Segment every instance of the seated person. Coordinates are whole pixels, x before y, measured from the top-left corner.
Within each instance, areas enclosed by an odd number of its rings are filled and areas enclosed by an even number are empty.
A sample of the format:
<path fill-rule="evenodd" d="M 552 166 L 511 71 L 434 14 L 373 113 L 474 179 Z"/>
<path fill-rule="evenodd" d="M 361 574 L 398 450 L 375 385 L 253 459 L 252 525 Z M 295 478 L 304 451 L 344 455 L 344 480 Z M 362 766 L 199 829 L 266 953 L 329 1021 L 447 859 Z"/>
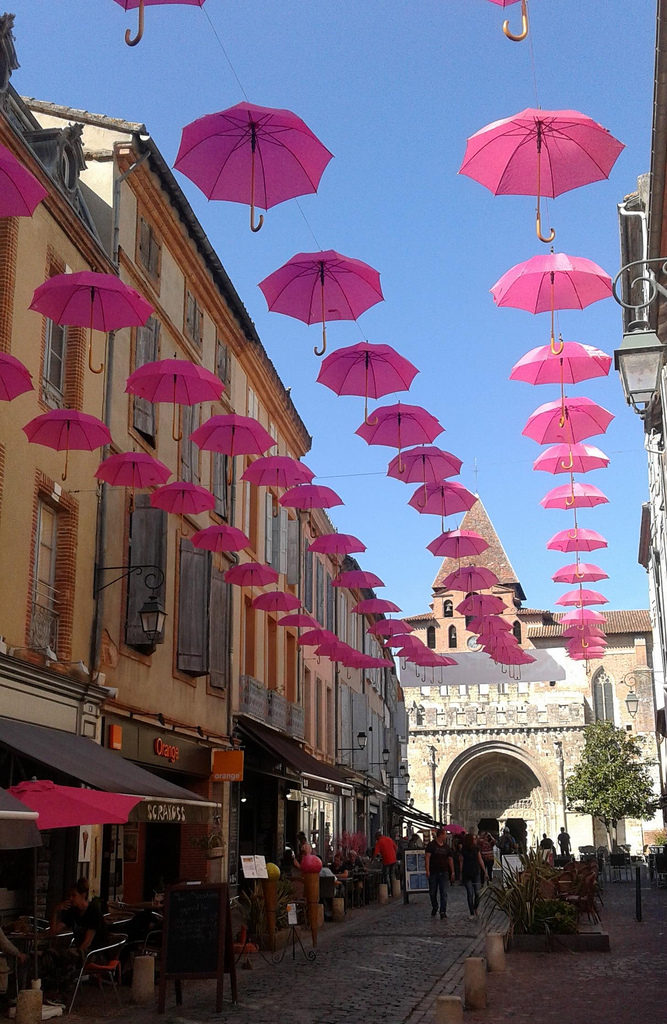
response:
<path fill-rule="evenodd" d="M 338 879 L 348 878 L 349 871 L 345 864 L 343 857 L 342 852 L 338 851 L 335 855 L 331 864 L 331 869 Z"/>
<path fill-rule="evenodd" d="M 51 916 L 50 929 L 52 934 L 56 935 L 65 930 L 72 930 L 74 937 L 74 946 L 82 955 L 90 949 L 94 949 L 109 944 L 109 935 L 99 901 L 95 900 L 89 902 L 87 892 L 82 890 L 77 884 L 69 889 L 67 898 L 55 906 Z"/>

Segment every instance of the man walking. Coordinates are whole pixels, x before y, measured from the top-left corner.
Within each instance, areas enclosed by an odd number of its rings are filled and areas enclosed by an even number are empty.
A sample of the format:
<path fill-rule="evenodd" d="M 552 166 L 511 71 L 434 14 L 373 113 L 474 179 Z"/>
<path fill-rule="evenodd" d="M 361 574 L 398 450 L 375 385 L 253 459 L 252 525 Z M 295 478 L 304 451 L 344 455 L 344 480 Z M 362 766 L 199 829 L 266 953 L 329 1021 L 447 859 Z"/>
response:
<path fill-rule="evenodd" d="M 438 897 L 439 901 L 440 919 L 447 918 L 447 883 L 454 884 L 454 863 L 450 848 L 446 842 L 446 834 L 442 828 L 433 840 L 427 845 L 425 853 L 425 869 L 429 884 L 429 893 L 432 907 L 431 916 L 435 917 L 438 912 Z"/>
<path fill-rule="evenodd" d="M 387 885 L 388 893 L 388 897 L 392 898 L 392 882 L 396 872 L 397 856 L 397 845 L 391 837 L 383 835 L 382 830 L 378 829 L 375 836 L 376 840 L 373 855 L 375 857 L 380 857 L 383 865 L 383 880 Z"/>
<path fill-rule="evenodd" d="M 560 832 L 557 837 L 557 841 L 560 849 L 560 856 L 570 856 L 571 848 L 571 842 L 570 837 L 564 826 L 560 828 Z"/>

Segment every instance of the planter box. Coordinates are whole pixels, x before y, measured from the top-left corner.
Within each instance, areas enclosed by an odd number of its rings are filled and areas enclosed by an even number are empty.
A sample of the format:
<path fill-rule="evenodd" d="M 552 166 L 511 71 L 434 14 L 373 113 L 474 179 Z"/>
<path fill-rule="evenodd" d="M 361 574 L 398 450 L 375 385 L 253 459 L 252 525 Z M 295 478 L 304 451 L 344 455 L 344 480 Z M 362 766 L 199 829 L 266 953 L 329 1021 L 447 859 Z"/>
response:
<path fill-rule="evenodd" d="M 510 939 L 508 947 L 510 952 L 557 952 L 561 951 L 576 952 L 606 952 L 610 951 L 609 935 L 604 932 L 584 932 L 576 934 L 554 935 L 515 935 Z"/>

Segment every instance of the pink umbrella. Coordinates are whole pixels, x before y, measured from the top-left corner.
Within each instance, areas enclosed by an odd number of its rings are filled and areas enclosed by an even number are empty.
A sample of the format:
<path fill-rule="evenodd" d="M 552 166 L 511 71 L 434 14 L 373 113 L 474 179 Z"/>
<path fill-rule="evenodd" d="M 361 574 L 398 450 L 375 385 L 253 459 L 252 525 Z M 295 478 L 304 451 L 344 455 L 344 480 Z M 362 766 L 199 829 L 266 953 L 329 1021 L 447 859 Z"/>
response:
<path fill-rule="evenodd" d="M 386 659 L 358 652 L 356 657 L 357 667 L 370 669 L 375 668 L 383 668 L 392 667 L 392 662 Z"/>
<path fill-rule="evenodd" d="M 270 455 L 258 458 L 249 465 L 241 476 L 241 480 L 246 480 L 257 486 L 289 488 L 301 484 L 309 483 L 315 475 L 305 464 L 298 460 L 287 456 Z"/>
<path fill-rule="evenodd" d="M 462 557 L 468 557 L 483 553 L 490 545 L 478 532 L 460 529 L 443 532 L 426 547 L 435 557 L 452 557 L 458 559 Z"/>
<path fill-rule="evenodd" d="M 562 636 L 567 639 L 584 637 L 594 639 L 597 643 L 597 640 L 605 641 L 604 627 L 593 623 L 588 624 L 570 625 L 566 628 L 562 630 Z"/>
<path fill-rule="evenodd" d="M 536 231 L 541 241 L 551 242 L 556 235 L 543 236 L 541 229 L 540 200 L 542 196 L 554 197 L 578 187 L 607 178 L 624 146 L 604 128 L 589 117 L 573 110 L 545 110 L 528 108 L 512 116 L 489 124 L 469 138 L 463 162 L 459 172 L 478 181 L 495 194 L 533 195 L 537 197 Z"/>
<path fill-rule="evenodd" d="M 484 615 L 471 618 L 468 629 L 472 632 L 478 634 L 493 634 L 508 633 L 512 632 L 512 626 L 507 620 L 496 614 L 494 615 Z"/>
<path fill-rule="evenodd" d="M 290 613 L 277 621 L 277 625 L 285 627 L 318 627 L 317 621 L 312 615 L 305 613 Z"/>
<path fill-rule="evenodd" d="M 594 564 L 575 562 L 560 569 L 552 576 L 552 580 L 557 583 L 565 583 L 570 584 L 590 582 L 594 582 L 608 578 L 608 574 Z"/>
<path fill-rule="evenodd" d="M 382 587 L 386 586 L 382 580 L 377 576 L 371 572 L 362 570 L 350 570 L 341 573 L 334 579 L 332 585 L 335 587 L 343 587 L 356 589 Z"/>
<path fill-rule="evenodd" d="M 369 598 L 358 602 L 350 611 L 355 614 L 374 614 L 397 613 L 401 611 L 400 607 L 388 600 L 377 598 Z"/>
<path fill-rule="evenodd" d="M 336 350 L 324 359 L 317 378 L 318 382 L 328 387 L 338 395 L 358 395 L 364 397 L 364 420 L 368 424 L 368 397 L 376 399 L 393 392 L 408 391 L 418 370 L 415 366 L 388 345 L 371 343 L 364 341 L 348 347 Z"/>
<path fill-rule="evenodd" d="M 456 482 L 443 482 L 439 483 L 426 483 L 415 491 L 408 503 L 421 514 L 430 514 L 439 515 L 443 518 L 456 513 L 470 509 L 477 501 L 477 497 L 460 483 Z M 424 492 L 427 496 L 424 501 Z"/>
<path fill-rule="evenodd" d="M 110 443 L 112 439 L 108 428 L 102 421 L 88 414 L 68 409 L 55 409 L 37 416 L 22 428 L 30 443 L 40 444 L 58 451 L 65 450 L 66 455 L 64 472 L 62 476 L 63 481 L 67 478 L 69 450 L 91 451 Z"/>
<path fill-rule="evenodd" d="M 302 634 L 298 641 L 299 645 L 304 646 L 311 646 L 316 647 L 322 644 L 336 641 L 338 639 L 334 633 L 324 628 L 315 628 Z"/>
<path fill-rule="evenodd" d="M 322 323 L 323 341 L 322 349 L 315 349 L 316 355 L 322 355 L 326 349 L 326 322 L 334 320 L 356 320 L 364 311 L 384 298 L 378 272 L 362 261 L 341 255 L 333 250 L 310 253 L 298 253 L 259 284 L 270 310 L 297 318 L 307 324 Z"/>
<path fill-rule="evenodd" d="M 0 352 L 0 401 L 10 401 L 23 393 L 34 390 L 31 375 L 22 362 L 9 353 Z"/>
<path fill-rule="evenodd" d="M 127 822 L 130 812 L 141 801 L 141 797 L 81 788 L 56 785 L 49 780 L 34 780 L 22 782 L 9 788 L 8 792 L 22 803 L 39 814 L 37 825 L 40 830 L 98 824 L 122 824 Z"/>
<path fill-rule="evenodd" d="M 413 627 L 402 621 L 389 618 L 384 618 L 375 623 L 366 630 L 367 634 L 383 637 L 394 637 L 400 635 L 409 634 L 413 632 Z"/>
<path fill-rule="evenodd" d="M 407 446 L 430 444 L 444 429 L 435 417 L 419 406 L 403 405 L 399 401 L 396 405 L 376 408 L 372 414 L 370 420 L 365 421 L 355 432 L 369 444 L 398 448 L 399 466 L 400 472 L 402 449 Z"/>
<path fill-rule="evenodd" d="M 596 348 L 576 342 L 569 341 L 560 343 L 558 354 L 554 354 L 550 345 L 540 346 L 529 351 L 514 365 L 510 374 L 510 380 L 518 380 L 532 385 L 551 384 L 573 384 L 589 379 L 607 376 L 611 365 L 611 356 Z"/>
<path fill-rule="evenodd" d="M 240 586 L 263 586 L 270 583 L 276 583 L 279 576 L 278 572 L 269 565 L 249 561 L 232 566 L 224 574 L 225 582 Z"/>
<path fill-rule="evenodd" d="M 604 614 L 589 608 L 581 608 L 563 614 L 560 620 L 561 624 L 567 625 L 571 624 L 598 623 L 602 624 L 606 622 L 606 618 Z"/>
<path fill-rule="evenodd" d="M 195 547 L 219 553 L 231 551 L 240 551 L 249 546 L 250 541 L 246 534 L 239 529 L 225 524 L 214 524 L 198 531 L 192 535 L 191 542 Z M 237 564 L 234 568 L 241 568 Z M 246 565 L 253 563 L 242 563 Z"/>
<path fill-rule="evenodd" d="M 272 591 L 257 596 L 252 602 L 252 606 L 257 609 L 268 611 L 280 611 L 289 612 L 298 608 L 301 604 L 300 600 L 296 596 L 286 592 L 280 591 Z"/>
<path fill-rule="evenodd" d="M 388 465 L 387 476 L 393 477 L 405 483 L 421 482 L 426 483 L 437 483 L 448 477 L 458 475 L 462 465 L 462 461 L 452 454 L 434 446 L 422 445 L 405 451 L 393 458 Z"/>
<path fill-rule="evenodd" d="M 201 7 L 206 0 L 116 0 L 114 1 L 126 10 L 131 10 L 138 9 L 139 14 L 138 21 L 138 29 L 135 37 L 131 37 L 131 32 L 128 28 L 125 33 L 125 41 L 128 46 L 134 46 L 138 44 L 143 36 L 144 28 L 144 7 L 150 5 L 181 4 Z"/>
<path fill-rule="evenodd" d="M 608 599 L 598 591 L 579 587 L 563 594 L 556 602 L 557 605 L 566 606 L 582 607 L 595 604 L 604 604 L 608 603 Z"/>
<path fill-rule="evenodd" d="M 262 455 L 277 443 L 258 421 L 252 418 L 235 414 L 222 414 L 212 416 L 190 435 L 190 439 L 202 449 L 226 454 L 230 459 L 228 474 L 228 484 L 233 480 L 233 459 L 237 454 Z"/>
<path fill-rule="evenodd" d="M 281 506 L 288 508 L 293 508 L 301 510 L 324 509 L 342 505 L 343 501 L 333 489 L 322 485 L 302 484 L 288 490 L 278 499 Z"/>
<path fill-rule="evenodd" d="M 536 409 L 529 418 L 522 432 L 523 436 L 529 437 L 540 444 L 551 443 L 572 443 L 581 441 L 591 436 L 605 432 L 614 415 L 590 399 L 582 396 L 546 403 Z"/>
<path fill-rule="evenodd" d="M 450 823 L 443 826 L 443 831 L 455 835 L 464 834 L 467 830 L 462 826 L 455 823 Z M 493 0 L 493 2 L 500 2 L 500 0 Z M 515 0 L 511 1 L 515 3 Z"/>
<path fill-rule="evenodd" d="M 486 594 L 468 593 L 464 600 L 456 606 L 456 611 L 464 615 L 474 617 L 479 617 L 494 614 L 498 614 L 508 611 L 502 599 L 494 595 Z"/>
<path fill-rule="evenodd" d="M 47 195 L 47 191 L 28 169 L 4 146 L 0 146 L 0 217 L 8 217 L 31 216 L 37 206 Z"/>
<path fill-rule="evenodd" d="M 541 499 L 540 504 L 546 509 L 591 508 L 605 503 L 609 500 L 603 492 L 592 484 L 574 482 L 553 488 Z"/>
<path fill-rule="evenodd" d="M 342 555 L 365 551 L 366 547 L 362 542 L 352 535 L 348 534 L 335 533 L 319 535 L 308 545 L 308 550 L 325 554 Z"/>
<path fill-rule="evenodd" d="M 445 577 L 439 585 L 443 589 L 468 593 L 473 591 L 487 589 L 499 583 L 497 575 L 491 570 L 482 566 L 468 565 L 459 568 Z"/>
<path fill-rule="evenodd" d="M 568 444 L 562 443 L 550 447 L 539 456 L 533 464 L 533 469 L 537 471 L 545 471 L 553 474 L 566 473 L 584 473 L 600 468 L 607 468 L 610 459 L 597 447 L 582 443 Z"/>
<path fill-rule="evenodd" d="M 132 489 L 145 489 L 158 485 L 165 484 L 171 474 L 171 470 L 158 460 L 146 453 L 140 452 L 122 452 L 110 456 L 99 465 L 94 475 L 98 479 L 114 486 L 128 487 Z"/>
<path fill-rule="evenodd" d="M 153 306 L 134 290 L 114 275 L 84 271 L 74 273 L 64 273 L 52 276 L 36 289 L 29 308 L 38 312 L 61 325 L 89 327 L 89 345 L 88 361 L 91 372 L 102 373 L 103 365 L 96 369 L 92 366 L 92 330 L 107 332 L 121 328 L 144 325 L 153 311 Z"/>
<path fill-rule="evenodd" d="M 255 205 L 266 210 L 290 198 L 316 192 L 323 172 L 332 156 L 302 120 L 289 110 L 268 108 L 242 102 L 231 108 L 199 118 L 183 129 L 180 146 L 174 166 L 193 181 L 209 199 L 225 200 L 250 205 L 250 229 L 257 232 L 263 224 L 263 215 L 255 225 Z"/>
<path fill-rule="evenodd" d="M 549 540 L 546 546 L 548 550 L 556 550 L 564 552 L 579 551 L 590 551 L 607 547 L 607 541 L 602 535 L 592 530 L 576 527 L 573 529 L 560 531 Z"/>
<path fill-rule="evenodd" d="M 320 645 L 316 648 L 314 653 L 318 658 L 325 657 L 332 662 L 348 660 L 352 655 L 356 656 L 358 652 L 355 651 L 346 643 L 337 639 Z"/>
<path fill-rule="evenodd" d="M 220 399 L 224 386 L 221 380 L 213 373 L 201 365 L 183 359 L 163 359 L 143 364 L 128 377 L 125 389 L 126 393 L 137 395 L 153 403 L 170 403 L 174 405 L 172 428 L 173 440 L 181 440 L 181 435 L 176 430 L 176 405 L 192 405 L 208 401 L 214 402 Z"/>
<path fill-rule="evenodd" d="M 520 41 L 527 37 L 529 29 L 529 25 L 527 7 L 527 0 L 521 0 L 521 11 L 522 25 L 521 32 L 517 34 L 511 32 L 509 26 L 509 20 L 505 20 L 502 27 L 503 31 L 507 38 L 513 41 Z M 503 7 L 506 7 L 518 2 L 519 0 L 491 0 L 489 1 Z"/>
<path fill-rule="evenodd" d="M 175 481 L 154 491 L 150 496 L 150 505 L 173 514 L 185 515 L 189 514 L 194 515 L 208 510 L 212 510 L 215 506 L 215 496 L 204 487 L 187 482 Z"/>

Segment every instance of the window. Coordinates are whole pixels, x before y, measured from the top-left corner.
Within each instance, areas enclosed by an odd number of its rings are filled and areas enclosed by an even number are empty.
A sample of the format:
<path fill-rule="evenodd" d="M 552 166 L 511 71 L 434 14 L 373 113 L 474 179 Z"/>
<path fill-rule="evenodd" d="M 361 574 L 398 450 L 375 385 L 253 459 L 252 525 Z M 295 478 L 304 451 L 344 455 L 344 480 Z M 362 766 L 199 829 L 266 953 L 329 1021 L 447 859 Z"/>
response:
<path fill-rule="evenodd" d="M 451 599 L 447 599 L 443 601 L 443 617 L 453 617 L 453 603 Z"/>
<path fill-rule="evenodd" d="M 216 338 L 216 374 L 225 386 L 228 392 L 231 384 L 231 358 L 228 347 L 217 335 Z"/>
<path fill-rule="evenodd" d="M 427 626 L 427 646 L 432 649 L 435 649 L 436 645 L 436 631 L 434 626 Z"/>
<path fill-rule="evenodd" d="M 602 667 L 595 674 L 592 681 L 594 714 L 597 721 L 607 721 L 615 723 L 613 693 L 613 687 L 610 679 Z"/>
<path fill-rule="evenodd" d="M 513 625 L 512 631 L 514 636 L 519 644 L 522 642 L 522 637 L 521 624 L 517 619 Z"/>
<path fill-rule="evenodd" d="M 480 697 L 489 695 L 489 683 L 480 683 L 479 686 L 479 693 Z"/>
<path fill-rule="evenodd" d="M 450 626 L 448 632 L 448 645 L 450 649 L 455 649 L 457 646 L 457 632 L 455 626 Z"/>
<path fill-rule="evenodd" d="M 299 581 L 299 523 L 297 519 L 288 518 L 287 527 L 287 566 L 286 581 L 288 585 L 296 585 Z"/>
<path fill-rule="evenodd" d="M 335 605 L 335 594 L 331 575 L 327 572 L 326 581 L 326 628 L 332 632 L 334 632 Z"/>
<path fill-rule="evenodd" d="M 460 684 L 458 687 L 459 697 L 468 697 L 468 684 Z"/>
<path fill-rule="evenodd" d="M 44 400 L 49 404 L 60 405 L 64 402 L 65 379 L 65 369 L 67 345 L 67 328 L 47 319 L 46 324 L 42 387 Z"/>
<path fill-rule="evenodd" d="M 316 608 L 315 615 L 320 625 L 324 626 L 324 568 L 321 561 L 317 558 L 316 563 Z"/>
<path fill-rule="evenodd" d="M 509 693 L 509 684 L 502 682 L 497 684 L 498 688 L 498 695 L 503 694 L 505 695 Z"/>
<path fill-rule="evenodd" d="M 436 710 L 436 726 L 441 728 L 446 727 L 447 723 L 447 715 L 446 711 L 442 710 Z"/>
<path fill-rule="evenodd" d="M 223 572 L 213 568 L 210 579 L 210 591 L 208 615 L 209 629 L 209 668 L 211 689 L 226 690 L 229 686 L 231 674 L 231 635 L 233 598 L 231 585 L 225 582 Z"/>
<path fill-rule="evenodd" d="M 449 689 L 448 685 L 441 685 L 439 688 L 440 696 L 448 697 Z"/>
<path fill-rule="evenodd" d="M 320 750 L 322 749 L 323 735 L 324 735 L 323 728 L 324 724 L 323 719 L 323 684 L 320 678 L 316 676 L 315 687 L 315 745 Z"/>
<path fill-rule="evenodd" d="M 423 727 L 424 725 L 425 713 L 423 708 L 418 707 L 415 712 L 415 725 L 418 727 Z"/>
<path fill-rule="evenodd" d="M 188 290 L 186 290 L 184 332 L 189 339 L 194 342 L 197 347 L 201 348 L 203 340 L 203 312 L 194 295 Z"/>
<path fill-rule="evenodd" d="M 231 492 L 234 485 L 233 478 L 231 484 L 228 482 L 230 463 L 233 467 L 233 460 L 229 459 L 227 455 L 217 452 L 211 454 L 212 465 L 211 463 L 212 475 L 211 489 L 215 499 L 214 511 L 222 518 L 228 520 L 232 519 L 231 502 Z"/>
<path fill-rule="evenodd" d="M 137 328 L 135 336 L 134 370 L 148 363 L 157 360 L 159 348 L 160 322 L 152 316 L 145 325 Z M 133 426 L 151 445 L 155 446 L 156 430 L 156 406 L 146 399 L 138 396 L 133 396 Z"/>
<path fill-rule="evenodd" d="M 33 592 L 30 626 L 30 645 L 42 648 L 50 647 L 57 652 L 58 630 L 58 595 L 55 584 L 56 578 L 57 543 L 58 525 L 57 512 L 43 501 L 38 501 Z"/>
<path fill-rule="evenodd" d="M 149 496 L 145 494 L 135 494 L 134 507 L 130 518 L 129 565 L 155 566 L 164 571 L 166 564 L 167 534 L 167 513 L 150 505 Z M 139 612 L 152 591 L 146 586 L 146 569 L 141 572 L 131 573 L 127 580 L 127 603 L 125 633 L 125 640 L 128 645 L 141 648 L 148 646 L 148 641 L 142 628 Z M 164 602 L 165 596 L 165 583 L 157 592 L 158 599 Z"/>
<path fill-rule="evenodd" d="M 420 688 L 420 694 L 423 696 L 430 696 L 431 689 L 430 685 L 422 685 Z"/>
<path fill-rule="evenodd" d="M 307 550 L 304 555 L 304 575 L 303 602 L 304 606 L 307 611 L 312 613 L 313 607 L 312 598 L 313 600 L 313 561 L 314 557 L 313 553 Z"/>
<path fill-rule="evenodd" d="M 151 225 L 141 216 L 139 220 L 138 243 L 138 261 L 155 283 L 159 281 L 161 266 L 161 246 Z"/>
<path fill-rule="evenodd" d="M 524 694 L 529 693 L 530 689 L 530 684 L 526 681 L 518 681 L 518 694 Z"/>
<path fill-rule="evenodd" d="M 177 658 L 177 666 L 180 671 L 196 676 L 207 673 L 209 664 L 209 598 L 211 557 L 209 552 L 194 547 L 186 537 L 180 540 Z"/>
<path fill-rule="evenodd" d="M 199 426 L 200 416 L 200 409 L 195 406 L 183 405 L 182 410 L 182 437 L 180 443 L 180 479 L 185 482 L 200 484 L 199 449 L 190 438 L 190 434 Z"/>

